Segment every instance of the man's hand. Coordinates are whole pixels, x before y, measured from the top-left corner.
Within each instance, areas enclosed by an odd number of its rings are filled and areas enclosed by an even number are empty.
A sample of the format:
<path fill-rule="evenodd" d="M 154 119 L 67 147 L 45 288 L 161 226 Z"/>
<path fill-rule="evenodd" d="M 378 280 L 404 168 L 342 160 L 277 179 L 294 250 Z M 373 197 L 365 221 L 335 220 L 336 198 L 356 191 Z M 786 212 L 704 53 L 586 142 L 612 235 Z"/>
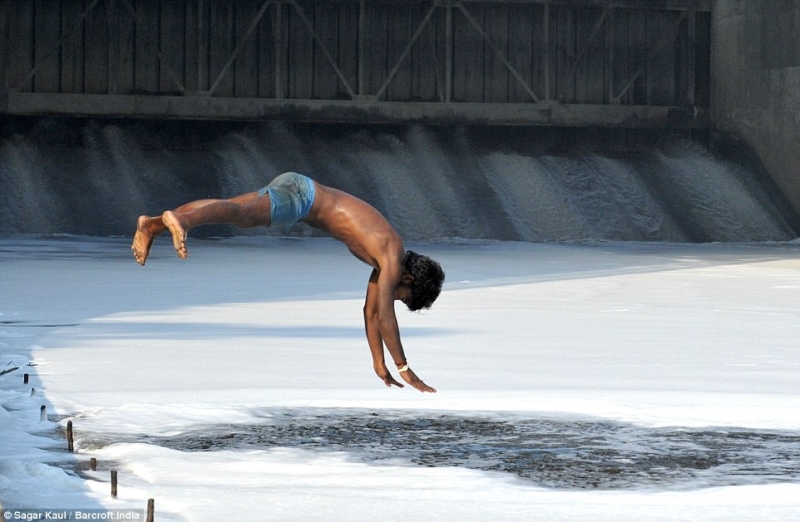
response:
<path fill-rule="evenodd" d="M 436 393 L 435 389 L 427 385 L 420 379 L 416 375 L 410 368 L 404 372 L 400 372 L 401 377 L 410 385 L 416 389 L 422 392 Z M 396 386 L 402 388 L 405 386 L 395 379 L 384 365 L 384 366 L 374 368 L 376 373 L 382 381 L 383 380 L 387 387 Z"/>
<path fill-rule="evenodd" d="M 391 387 L 393 385 L 403 389 L 404 385 L 394 379 L 394 378 L 388 370 L 384 364 L 383 366 L 375 368 L 375 371 L 379 378 L 384 381 L 387 387 Z"/>
<path fill-rule="evenodd" d="M 411 369 L 407 369 L 406 371 L 400 372 L 401 377 L 410 385 L 416 389 L 422 392 L 436 393 L 435 389 L 427 385 L 421 380 L 417 376 Z"/>

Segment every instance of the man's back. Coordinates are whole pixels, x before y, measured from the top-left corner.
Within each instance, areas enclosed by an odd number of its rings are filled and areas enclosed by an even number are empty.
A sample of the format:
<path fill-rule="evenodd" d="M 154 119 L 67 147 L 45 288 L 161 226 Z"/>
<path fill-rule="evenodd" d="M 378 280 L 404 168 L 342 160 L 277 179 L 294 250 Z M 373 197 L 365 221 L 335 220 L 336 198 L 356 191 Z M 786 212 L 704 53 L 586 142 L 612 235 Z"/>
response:
<path fill-rule="evenodd" d="M 324 230 L 346 245 L 355 256 L 374 268 L 379 270 L 387 268 L 386 263 L 400 263 L 405 253 L 402 239 L 382 214 L 369 204 L 353 196 L 339 190 L 316 183 L 316 195 L 314 204 L 308 214 L 303 220 L 313 227 Z"/>

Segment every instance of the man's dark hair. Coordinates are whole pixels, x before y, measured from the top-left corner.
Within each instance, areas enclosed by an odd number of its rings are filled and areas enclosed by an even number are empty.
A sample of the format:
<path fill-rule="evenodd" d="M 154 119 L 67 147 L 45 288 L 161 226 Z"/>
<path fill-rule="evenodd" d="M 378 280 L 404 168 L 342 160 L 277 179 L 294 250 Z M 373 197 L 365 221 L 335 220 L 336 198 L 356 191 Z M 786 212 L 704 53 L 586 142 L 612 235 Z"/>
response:
<path fill-rule="evenodd" d="M 412 251 L 407 251 L 403 261 L 403 265 L 406 272 L 414 277 L 410 285 L 412 295 L 410 301 L 405 302 L 411 312 L 430 308 L 439 295 L 441 291 L 445 276 L 444 272 L 439 263 L 426 256 L 418 254 Z"/>

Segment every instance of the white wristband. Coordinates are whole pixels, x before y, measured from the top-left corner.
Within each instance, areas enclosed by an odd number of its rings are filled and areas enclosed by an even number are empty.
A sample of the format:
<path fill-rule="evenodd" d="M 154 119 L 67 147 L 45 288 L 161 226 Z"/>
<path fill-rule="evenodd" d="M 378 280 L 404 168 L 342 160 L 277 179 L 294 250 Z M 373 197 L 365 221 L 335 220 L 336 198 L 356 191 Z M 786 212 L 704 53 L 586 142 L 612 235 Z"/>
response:
<path fill-rule="evenodd" d="M 406 365 L 402 366 L 404 367 L 398 369 L 398 372 L 403 373 L 401 372 L 405 372 L 409 370 L 409 367 L 407 363 Z"/>

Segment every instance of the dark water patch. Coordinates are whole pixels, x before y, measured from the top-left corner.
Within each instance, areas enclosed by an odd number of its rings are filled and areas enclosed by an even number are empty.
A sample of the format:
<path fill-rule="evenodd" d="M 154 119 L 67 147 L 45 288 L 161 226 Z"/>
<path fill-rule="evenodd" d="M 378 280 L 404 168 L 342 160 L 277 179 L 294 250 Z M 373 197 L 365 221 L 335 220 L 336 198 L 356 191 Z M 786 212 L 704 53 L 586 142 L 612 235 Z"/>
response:
<path fill-rule="evenodd" d="M 323 452 L 344 452 L 361 461 L 376 464 L 406 462 L 410 465 L 433 467 L 453 466 L 514 475 L 537 486 L 552 488 L 613 490 L 643 488 L 674 489 L 800 482 L 800 433 L 741 429 L 648 428 L 622 423 L 581 420 L 577 421 L 448 415 L 414 416 L 398 413 L 372 413 L 364 411 L 318 412 L 299 410 L 270 415 L 262 424 L 248 425 L 209 426 L 171 437 L 145 437 L 135 440 L 182 451 L 250 450 L 286 447 Z"/>

